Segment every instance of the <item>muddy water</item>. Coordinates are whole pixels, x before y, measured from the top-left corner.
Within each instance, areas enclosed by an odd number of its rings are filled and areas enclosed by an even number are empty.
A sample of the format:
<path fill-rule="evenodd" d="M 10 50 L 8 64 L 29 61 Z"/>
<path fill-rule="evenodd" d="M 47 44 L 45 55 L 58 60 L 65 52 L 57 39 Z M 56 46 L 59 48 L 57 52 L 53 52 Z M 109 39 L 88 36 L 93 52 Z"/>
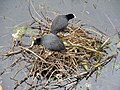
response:
<path fill-rule="evenodd" d="M 119 32 L 120 28 L 120 0 L 33 0 L 33 5 L 35 6 L 36 10 L 40 11 L 41 9 L 42 8 L 38 6 L 42 6 L 44 12 L 45 11 L 51 12 L 56 12 L 62 14 L 73 13 L 75 14 L 77 18 L 75 19 L 81 20 L 80 24 L 86 24 L 97 27 L 97 28 L 110 36 L 116 33 L 116 28 Z M 29 14 L 27 4 L 28 6 L 28 0 L 0 0 L 0 44 L 0 51 L 4 51 L 7 50 L 3 47 L 9 48 L 9 47 L 11 44 L 11 36 L 13 29 L 14 26 L 20 23 L 25 23 L 28 21 L 32 20 Z M 79 90 L 85 90 L 85 83 L 88 83 L 90 87 L 90 90 L 120 90 L 120 70 L 119 70 L 112 72 L 112 67 L 111 67 L 113 63 L 111 62 L 101 71 L 102 73 L 98 79 L 96 83 L 95 78 L 95 76 L 87 81 L 85 80 L 82 81 L 78 87 Z M 14 83 L 8 78 L 13 75 L 8 71 L 4 76 L 0 77 L 0 84 L 1 82 L 5 90 L 13 90 L 13 87 Z M 13 61 L 10 60 L 5 62 L 1 61 L 0 66 L 0 71 L 1 71 Z M 118 63 L 120 63 L 119 59 L 120 57 L 119 55 L 117 58 Z M 81 85 L 82 87 L 83 88 L 79 89 Z M 52 18 L 55 17 L 51 15 Z"/>

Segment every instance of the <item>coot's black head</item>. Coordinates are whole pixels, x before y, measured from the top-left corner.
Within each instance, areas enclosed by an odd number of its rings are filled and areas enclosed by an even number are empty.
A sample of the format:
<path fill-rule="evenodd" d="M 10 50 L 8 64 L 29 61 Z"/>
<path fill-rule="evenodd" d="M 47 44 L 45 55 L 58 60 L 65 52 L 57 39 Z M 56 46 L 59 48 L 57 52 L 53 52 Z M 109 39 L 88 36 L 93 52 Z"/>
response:
<path fill-rule="evenodd" d="M 73 14 L 67 14 L 66 16 L 69 22 L 70 19 L 76 18 L 77 17 Z"/>
<path fill-rule="evenodd" d="M 34 40 L 34 44 L 32 45 L 40 45 L 41 43 L 41 38 L 37 38 Z"/>

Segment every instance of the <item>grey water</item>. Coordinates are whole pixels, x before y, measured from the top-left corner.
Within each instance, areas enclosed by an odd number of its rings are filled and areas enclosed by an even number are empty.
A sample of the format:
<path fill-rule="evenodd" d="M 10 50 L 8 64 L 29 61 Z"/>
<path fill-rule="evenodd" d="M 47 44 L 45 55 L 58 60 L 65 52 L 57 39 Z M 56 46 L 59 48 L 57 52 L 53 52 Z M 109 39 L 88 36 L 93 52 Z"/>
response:
<path fill-rule="evenodd" d="M 34 6 L 37 11 L 43 10 L 49 12 L 55 12 L 59 14 L 75 13 L 73 14 L 75 14 L 77 18 L 75 19 L 80 20 L 79 24 L 87 24 L 91 26 L 94 26 L 109 36 L 115 35 L 116 31 L 120 31 L 120 0 L 32 0 Z M 11 45 L 11 35 L 13 32 L 13 27 L 21 23 L 27 23 L 27 21 L 31 21 L 32 19 L 28 11 L 28 0 L 0 0 L 0 53 L 6 51 Z M 112 68 L 113 62 L 111 62 L 103 68 L 101 72 L 101 74 L 98 78 L 96 82 L 94 74 L 88 81 L 84 80 L 77 86 L 77 90 L 86 90 L 85 85 L 88 84 L 90 89 L 91 90 L 120 90 L 120 69 L 116 70 L 115 69 L 113 73 L 113 66 Z M 3 86 L 4 90 L 13 90 L 14 82 L 9 78 L 14 74 L 9 71 L 7 73 L 1 77 L 0 78 L 0 82 Z M 6 67 L 10 65 L 11 62 L 12 64 L 12 58 L 11 60 L 3 61 L 0 60 L 0 72 Z M 120 67 L 120 55 L 117 56 L 117 61 L 119 64 L 119 69 Z M 55 17 L 51 15 L 51 19 Z M 79 87 L 81 86 L 82 88 Z M 20 90 L 22 89 L 17 89 Z"/>

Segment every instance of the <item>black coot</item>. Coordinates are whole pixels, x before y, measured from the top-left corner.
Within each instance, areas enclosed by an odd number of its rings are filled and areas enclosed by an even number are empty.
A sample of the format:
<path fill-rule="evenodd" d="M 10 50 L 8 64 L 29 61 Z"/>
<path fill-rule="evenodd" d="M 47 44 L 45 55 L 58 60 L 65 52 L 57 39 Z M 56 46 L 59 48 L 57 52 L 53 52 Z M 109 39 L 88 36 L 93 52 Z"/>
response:
<path fill-rule="evenodd" d="M 66 15 L 58 15 L 53 21 L 51 27 L 51 33 L 56 34 L 61 31 L 62 31 L 67 27 L 68 23 L 69 20 L 76 17 L 74 14 L 68 14 Z"/>
<path fill-rule="evenodd" d="M 40 45 L 41 44 L 42 45 L 49 50 L 53 51 L 64 52 L 66 51 L 65 47 L 62 41 L 55 35 L 51 33 L 46 35 L 45 35 L 40 38 L 38 38 L 34 41 L 34 45 Z"/>

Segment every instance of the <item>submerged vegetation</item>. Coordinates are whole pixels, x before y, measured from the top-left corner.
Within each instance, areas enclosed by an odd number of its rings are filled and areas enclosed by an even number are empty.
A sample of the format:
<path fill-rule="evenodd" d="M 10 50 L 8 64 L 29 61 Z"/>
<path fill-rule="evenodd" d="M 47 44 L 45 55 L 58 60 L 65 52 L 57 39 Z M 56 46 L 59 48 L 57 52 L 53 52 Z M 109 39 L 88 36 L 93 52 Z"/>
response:
<path fill-rule="evenodd" d="M 41 90 L 42 89 L 48 89 L 65 88 L 67 87 L 68 89 L 73 88 L 83 79 L 87 79 L 91 77 L 94 73 L 101 69 L 116 56 L 116 54 L 112 54 L 112 55 L 109 54 L 110 46 L 108 46 L 112 43 L 110 42 L 110 38 L 108 37 L 104 34 L 96 30 L 90 30 L 83 28 L 82 24 L 80 27 L 77 23 L 70 23 L 69 25 L 64 32 L 59 33 L 59 38 L 63 41 L 66 48 L 67 52 L 63 53 L 60 52 L 50 51 L 46 49 L 42 45 L 34 46 L 31 47 L 31 43 L 34 39 L 35 38 L 39 37 L 48 33 L 50 33 L 50 24 L 52 20 L 48 17 L 42 14 L 43 19 L 39 20 L 37 19 L 31 15 L 31 16 L 34 20 L 31 24 L 21 27 L 17 28 L 16 31 L 18 31 L 14 34 L 12 34 L 13 38 L 13 45 L 8 52 L 3 55 L 3 59 L 5 58 L 14 57 L 12 61 L 14 62 L 8 67 L 18 69 L 14 71 L 16 72 L 14 75 L 11 79 L 15 81 L 15 85 L 14 89 L 16 89 L 24 83 L 24 84 L 28 85 L 27 89 L 30 90 L 37 88 Z M 24 72 L 23 78 L 18 80 L 17 76 L 22 73 Z M 30 40 L 30 44 L 28 46 L 25 41 L 26 37 Z M 4 74 L 5 70 L 0 74 Z M 37 25 L 38 27 L 35 26 Z M 26 32 L 28 31 L 29 33 Z"/>

